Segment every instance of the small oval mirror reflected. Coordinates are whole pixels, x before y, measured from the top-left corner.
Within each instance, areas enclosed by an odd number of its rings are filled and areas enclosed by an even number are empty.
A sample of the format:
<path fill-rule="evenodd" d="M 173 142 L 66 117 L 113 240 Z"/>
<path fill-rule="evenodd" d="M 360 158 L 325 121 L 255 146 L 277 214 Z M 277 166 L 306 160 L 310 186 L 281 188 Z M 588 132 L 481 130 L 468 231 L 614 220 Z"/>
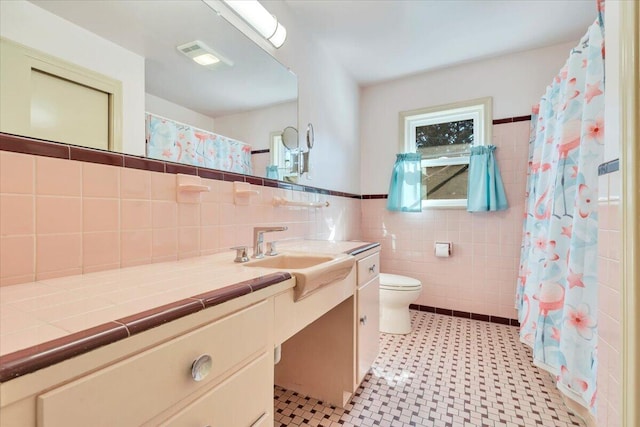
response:
<path fill-rule="evenodd" d="M 289 150 L 294 150 L 298 148 L 298 130 L 294 127 L 288 126 L 282 131 L 281 138 L 282 142 L 285 147 Z"/>

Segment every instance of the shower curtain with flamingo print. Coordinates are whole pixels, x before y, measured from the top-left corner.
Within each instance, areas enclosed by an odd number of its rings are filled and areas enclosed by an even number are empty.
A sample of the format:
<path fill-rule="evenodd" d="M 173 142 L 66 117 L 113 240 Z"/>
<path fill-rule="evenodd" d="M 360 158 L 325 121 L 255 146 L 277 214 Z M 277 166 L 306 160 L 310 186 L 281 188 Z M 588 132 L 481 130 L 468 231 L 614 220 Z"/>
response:
<path fill-rule="evenodd" d="M 534 364 L 556 375 L 558 389 L 593 412 L 596 395 L 597 299 L 597 186 L 598 180 L 597 169 L 603 158 L 604 83 L 604 42 L 601 16 L 571 52 L 568 60 L 533 111 L 530 141 L 526 207 L 516 305 L 519 311 L 521 341 L 533 348 Z"/>
<path fill-rule="evenodd" d="M 155 159 L 244 174 L 252 174 L 251 151 L 251 145 L 215 133 L 197 128 L 186 124 L 149 113 L 145 113 L 146 156 Z"/>

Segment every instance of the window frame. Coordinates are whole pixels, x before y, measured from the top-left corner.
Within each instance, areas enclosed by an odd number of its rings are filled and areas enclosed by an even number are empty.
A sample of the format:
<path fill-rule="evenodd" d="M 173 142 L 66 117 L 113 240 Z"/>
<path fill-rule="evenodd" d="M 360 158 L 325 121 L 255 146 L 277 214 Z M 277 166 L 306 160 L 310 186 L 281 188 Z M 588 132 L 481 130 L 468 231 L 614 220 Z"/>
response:
<path fill-rule="evenodd" d="M 474 141 L 472 147 L 490 144 L 492 140 L 492 97 L 485 97 L 466 101 L 407 111 L 400 112 L 400 152 L 417 152 L 416 141 L 416 128 L 421 126 L 472 119 L 474 120 Z M 421 168 L 439 166 L 469 164 L 470 156 L 457 156 L 451 157 L 441 156 L 437 158 L 421 158 Z M 464 199 L 422 199 L 422 208 L 465 208 L 468 200 Z"/>

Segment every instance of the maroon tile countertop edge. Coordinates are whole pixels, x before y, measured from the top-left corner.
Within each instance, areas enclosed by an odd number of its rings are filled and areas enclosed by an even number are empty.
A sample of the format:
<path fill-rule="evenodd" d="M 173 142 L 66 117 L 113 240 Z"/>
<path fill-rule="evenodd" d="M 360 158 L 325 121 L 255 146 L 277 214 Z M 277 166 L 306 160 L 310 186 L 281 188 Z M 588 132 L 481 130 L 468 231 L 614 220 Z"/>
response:
<path fill-rule="evenodd" d="M 260 290 L 272 285 L 292 278 L 291 274 L 287 272 L 278 272 L 264 276 L 244 282 L 250 286 L 252 292 Z"/>
<path fill-rule="evenodd" d="M 136 334 L 168 322 L 204 309 L 201 301 L 192 299 L 184 299 L 179 301 L 174 302 L 139 313 L 116 320 L 116 322 L 123 324 L 128 330 L 130 335 Z"/>
<path fill-rule="evenodd" d="M 103 346 L 128 337 L 129 333 L 124 325 L 114 322 L 110 322 L 98 326 L 21 350 L 0 357 L 0 382 L 4 382 L 40 369 L 63 361 Z"/>
<path fill-rule="evenodd" d="M 346 251 L 346 253 L 354 256 L 367 251 L 368 250 L 375 248 L 380 246 L 380 243 L 375 242 L 377 243 L 371 243 L 354 248 L 348 251 Z"/>
<path fill-rule="evenodd" d="M 251 293 L 251 287 L 245 282 L 241 282 L 227 287 L 204 293 L 197 295 L 191 298 L 199 301 L 206 308 L 214 306 L 238 297 Z"/>
<path fill-rule="evenodd" d="M 293 277 L 287 272 L 277 272 L 250 280 L 238 283 L 148 310 L 53 340 L 8 354 L 0 357 L 0 383 L 13 379 L 88 352 L 97 348 L 120 340 L 182 317 L 284 281 Z"/>

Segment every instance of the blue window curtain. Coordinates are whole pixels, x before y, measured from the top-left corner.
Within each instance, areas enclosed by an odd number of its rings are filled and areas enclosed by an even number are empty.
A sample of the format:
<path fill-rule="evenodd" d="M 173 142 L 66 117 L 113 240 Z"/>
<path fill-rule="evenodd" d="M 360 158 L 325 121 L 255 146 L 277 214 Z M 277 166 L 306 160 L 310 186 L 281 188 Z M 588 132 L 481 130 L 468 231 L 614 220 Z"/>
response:
<path fill-rule="evenodd" d="M 414 212 L 421 212 L 421 153 L 402 153 L 397 155 L 391 178 L 387 203 L 387 209 L 391 211 Z"/>
<path fill-rule="evenodd" d="M 279 179 L 278 165 L 269 165 L 267 166 L 266 167 L 266 178 L 275 179 Z"/>
<path fill-rule="evenodd" d="M 494 155 L 496 148 L 494 145 L 472 147 L 469 166 L 467 201 L 467 211 L 472 212 L 504 210 L 508 208 L 508 204 L 500 172 Z"/>

